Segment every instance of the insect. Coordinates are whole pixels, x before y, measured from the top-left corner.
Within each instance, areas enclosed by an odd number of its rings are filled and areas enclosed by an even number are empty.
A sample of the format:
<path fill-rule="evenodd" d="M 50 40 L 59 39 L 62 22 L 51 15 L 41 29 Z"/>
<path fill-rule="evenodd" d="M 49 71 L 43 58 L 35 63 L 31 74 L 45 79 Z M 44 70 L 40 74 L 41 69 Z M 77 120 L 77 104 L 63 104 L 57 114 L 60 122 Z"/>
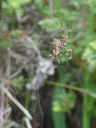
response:
<path fill-rule="evenodd" d="M 61 53 L 63 48 L 67 51 L 66 55 L 69 55 L 70 53 L 70 57 L 67 59 L 71 59 L 72 57 L 72 50 L 66 47 L 67 41 L 67 40 L 69 36 L 72 32 L 72 22 L 71 24 L 71 28 L 67 36 L 65 35 L 64 34 L 64 28 L 61 20 L 60 19 L 62 33 L 62 39 L 61 40 L 59 39 L 54 39 L 52 43 L 53 47 L 52 54 L 48 55 L 52 57 L 52 59 L 53 59 L 59 62 L 60 64 L 60 59 L 59 61 L 61 55 L 62 57 L 62 54 Z"/>

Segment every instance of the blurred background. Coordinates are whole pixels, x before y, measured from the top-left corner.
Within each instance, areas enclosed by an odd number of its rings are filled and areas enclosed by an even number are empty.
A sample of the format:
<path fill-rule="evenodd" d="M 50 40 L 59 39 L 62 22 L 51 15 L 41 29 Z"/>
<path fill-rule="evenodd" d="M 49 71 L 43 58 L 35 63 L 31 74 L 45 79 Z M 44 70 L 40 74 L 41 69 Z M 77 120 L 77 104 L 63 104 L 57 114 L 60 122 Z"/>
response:
<path fill-rule="evenodd" d="M 96 0 L 54 0 L 0 0 L 0 128 L 96 128 Z M 52 43 L 54 39 L 60 39 L 61 41 L 62 35 L 61 26 L 60 22 L 61 20 L 64 28 L 64 34 L 67 35 L 70 30 L 72 22 L 72 32 L 68 38 L 66 47 L 72 49 L 72 60 L 67 59 L 66 50 L 62 48 L 62 55 L 60 58 L 60 64 L 52 59 L 49 55 L 52 51 L 53 48 Z"/>

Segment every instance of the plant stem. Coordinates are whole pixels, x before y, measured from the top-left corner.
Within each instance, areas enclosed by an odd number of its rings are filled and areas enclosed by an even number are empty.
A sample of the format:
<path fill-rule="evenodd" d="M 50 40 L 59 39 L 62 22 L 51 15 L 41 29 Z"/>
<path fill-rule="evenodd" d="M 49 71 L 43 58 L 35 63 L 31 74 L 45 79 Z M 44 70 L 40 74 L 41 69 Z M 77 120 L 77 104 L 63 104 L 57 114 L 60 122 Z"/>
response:
<path fill-rule="evenodd" d="M 28 90 L 27 88 L 25 100 L 25 105 L 24 105 L 26 109 L 29 109 L 29 105 L 30 101 L 31 90 Z"/>
<path fill-rule="evenodd" d="M 65 113 L 63 112 L 56 112 L 52 111 L 53 122 L 54 124 L 54 128 L 66 128 L 66 126 Z M 64 78 L 62 66 L 61 64 L 58 69 L 58 76 L 59 74 L 58 78 L 59 76 L 59 81 L 62 82 L 64 82 Z M 54 101 L 56 96 L 60 94 L 61 94 L 62 90 L 62 87 L 58 87 L 58 86 L 54 88 L 53 99 L 53 103 Z M 63 89 L 63 91 L 64 91 L 64 90 Z"/>
<path fill-rule="evenodd" d="M 88 100 L 88 96 L 86 95 L 84 95 L 83 100 L 83 121 L 82 126 L 83 124 L 82 128 L 90 128 L 90 113 L 87 108 L 88 102 L 87 98 Z"/>
<path fill-rule="evenodd" d="M 0 0 L 0 21 L 2 18 L 2 0 Z"/>
<path fill-rule="evenodd" d="M 95 98 L 96 98 L 96 94 L 86 89 L 80 88 L 72 85 L 68 85 L 63 83 L 52 81 L 50 81 L 46 80 L 45 83 L 57 86 L 67 88 L 75 91 L 80 92 L 84 94 L 86 94 Z"/>
<path fill-rule="evenodd" d="M 83 98 L 83 119 L 82 128 L 90 128 L 90 119 L 91 117 L 90 112 L 92 108 L 93 104 L 91 103 L 92 99 L 92 97 L 91 99 L 88 95 L 84 95 Z M 88 69 L 86 69 L 85 72 L 84 84 L 86 88 L 88 88 L 93 85 L 93 81 L 91 76 L 90 75 L 90 71 L 89 73 Z M 90 99 L 90 100 L 89 101 L 89 99 Z"/>
<path fill-rule="evenodd" d="M 1 101 L 0 110 L 1 108 L 0 113 L 0 128 L 4 128 L 4 115 L 3 117 L 4 107 L 5 95 L 3 91 L 1 90 Z M 2 62 L 1 69 L 1 77 L 2 75 L 1 81 L 2 79 L 1 89 L 4 87 L 5 87 L 5 83 L 3 82 L 5 77 L 4 70 L 4 57 L 3 59 L 4 54 L 2 50 L 1 53 L 1 64 Z"/>

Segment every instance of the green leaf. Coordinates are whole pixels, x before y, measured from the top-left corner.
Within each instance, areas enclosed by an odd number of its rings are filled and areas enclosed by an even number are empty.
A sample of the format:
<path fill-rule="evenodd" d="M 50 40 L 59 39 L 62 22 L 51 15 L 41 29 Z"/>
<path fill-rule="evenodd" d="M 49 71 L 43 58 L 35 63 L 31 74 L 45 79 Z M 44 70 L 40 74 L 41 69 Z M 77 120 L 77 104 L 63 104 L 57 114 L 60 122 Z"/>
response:
<path fill-rule="evenodd" d="M 43 29 L 47 31 L 48 32 L 52 32 L 60 29 L 61 25 L 60 26 L 60 21 L 56 18 L 52 17 L 50 18 L 46 18 L 38 22 L 38 23 L 41 27 Z"/>
<path fill-rule="evenodd" d="M 91 42 L 87 45 L 87 46 L 83 54 L 82 58 L 84 61 L 85 59 L 88 65 L 88 69 L 92 72 L 96 71 L 96 40 L 95 40 Z"/>
<path fill-rule="evenodd" d="M 52 105 L 52 110 L 55 112 L 70 112 L 70 110 L 74 107 L 75 103 L 75 98 L 76 100 L 75 93 L 71 92 L 72 93 L 66 93 L 65 90 L 62 94 L 56 95 Z"/>
<path fill-rule="evenodd" d="M 12 42 L 8 42 L 3 40 L 4 39 L 0 39 L 0 50 L 8 47 L 12 47 Z"/>
<path fill-rule="evenodd" d="M 22 75 L 18 77 L 11 80 L 11 84 L 19 90 L 19 91 L 22 90 L 22 89 L 24 85 L 24 77 Z"/>

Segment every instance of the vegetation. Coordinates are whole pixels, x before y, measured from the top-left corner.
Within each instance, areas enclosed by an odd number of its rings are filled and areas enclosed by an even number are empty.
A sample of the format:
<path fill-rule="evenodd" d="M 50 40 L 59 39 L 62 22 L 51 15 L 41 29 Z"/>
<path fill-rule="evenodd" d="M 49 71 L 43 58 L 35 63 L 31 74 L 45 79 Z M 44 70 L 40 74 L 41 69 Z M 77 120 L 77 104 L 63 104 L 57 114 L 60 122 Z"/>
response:
<path fill-rule="evenodd" d="M 4 0 L 0 2 L 0 128 L 12 127 L 13 128 L 33 128 L 31 127 L 37 128 L 41 127 L 52 128 L 68 128 L 72 127 L 79 128 L 95 128 L 96 124 L 95 117 L 96 119 L 96 86 L 95 88 L 96 80 L 96 39 L 96 0 L 68 0 L 70 1 L 62 0 Z M 67 35 L 70 30 L 71 24 L 72 22 L 72 32 L 69 36 L 66 47 L 72 49 L 72 58 L 70 61 L 67 56 L 65 49 L 62 49 L 62 56 L 60 56 L 60 64 L 48 56 L 52 51 L 52 41 L 55 39 L 62 39 L 62 34 L 60 20 L 62 21 L 64 28 L 64 34 Z"/>

